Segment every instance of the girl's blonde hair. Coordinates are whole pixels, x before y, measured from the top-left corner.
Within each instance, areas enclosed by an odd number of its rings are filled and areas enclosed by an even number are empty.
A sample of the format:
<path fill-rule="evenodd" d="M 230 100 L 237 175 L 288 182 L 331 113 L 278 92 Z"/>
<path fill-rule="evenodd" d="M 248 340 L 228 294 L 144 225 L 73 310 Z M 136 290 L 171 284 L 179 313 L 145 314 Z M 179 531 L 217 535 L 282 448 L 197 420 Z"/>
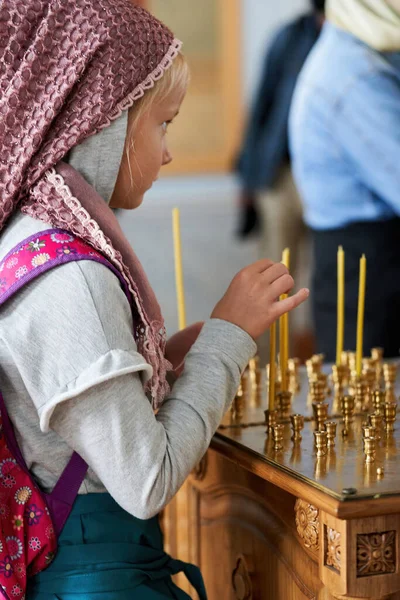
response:
<path fill-rule="evenodd" d="M 141 116 L 148 111 L 153 103 L 162 101 L 173 89 L 179 89 L 184 94 L 188 86 L 190 77 L 188 64 L 183 54 L 179 53 L 176 57 L 171 65 L 165 72 L 161 79 L 157 81 L 153 87 L 148 91 L 129 109 L 130 125 L 128 133 L 128 141 L 133 142 L 136 126 Z"/>

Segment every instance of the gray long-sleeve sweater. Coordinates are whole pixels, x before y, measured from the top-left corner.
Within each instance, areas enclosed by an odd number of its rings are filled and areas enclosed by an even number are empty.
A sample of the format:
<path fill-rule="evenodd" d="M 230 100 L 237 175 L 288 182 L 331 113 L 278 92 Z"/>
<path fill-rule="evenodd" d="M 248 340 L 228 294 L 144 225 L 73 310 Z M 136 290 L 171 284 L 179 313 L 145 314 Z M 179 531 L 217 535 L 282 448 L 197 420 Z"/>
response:
<path fill-rule="evenodd" d="M 116 276 L 103 265 L 90 261 L 68 263 L 43 275 L 26 286 L 0 310 L 0 385 L 24 458 L 45 491 L 51 490 L 75 449 L 86 461 L 90 468 L 79 493 L 109 492 L 124 509 L 138 518 L 150 518 L 167 504 L 206 450 L 215 431 L 234 396 L 241 372 L 257 348 L 248 333 L 229 323 L 215 319 L 209 320 L 187 356 L 184 371 L 156 416 L 143 390 L 143 382 L 151 373 L 151 368 L 137 351 L 132 332 L 131 310 Z M 32 234 L 48 228 L 46 224 L 18 213 L 0 237 L 0 257 L 4 256 L 17 243 Z"/>

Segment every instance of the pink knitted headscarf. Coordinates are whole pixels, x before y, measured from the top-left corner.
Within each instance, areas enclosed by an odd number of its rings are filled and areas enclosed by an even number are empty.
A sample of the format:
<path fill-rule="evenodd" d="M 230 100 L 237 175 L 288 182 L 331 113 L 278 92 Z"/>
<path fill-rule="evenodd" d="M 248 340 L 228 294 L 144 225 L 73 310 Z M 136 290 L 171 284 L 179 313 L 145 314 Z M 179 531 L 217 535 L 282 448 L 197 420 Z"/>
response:
<path fill-rule="evenodd" d="M 166 374 L 169 364 L 164 358 L 165 330 L 160 308 L 140 263 L 123 234 L 112 212 L 94 189 L 70 166 L 60 161 L 72 147 L 106 127 L 137 100 L 161 78 L 179 51 L 180 43 L 165 26 L 130 0 L 0 0 L 0 231 L 17 208 L 51 225 L 69 230 L 103 253 L 121 272 L 133 296 L 137 311 L 134 334 L 138 349 L 153 368 L 153 375 L 149 385 L 154 407 L 158 406 L 167 392 Z"/>

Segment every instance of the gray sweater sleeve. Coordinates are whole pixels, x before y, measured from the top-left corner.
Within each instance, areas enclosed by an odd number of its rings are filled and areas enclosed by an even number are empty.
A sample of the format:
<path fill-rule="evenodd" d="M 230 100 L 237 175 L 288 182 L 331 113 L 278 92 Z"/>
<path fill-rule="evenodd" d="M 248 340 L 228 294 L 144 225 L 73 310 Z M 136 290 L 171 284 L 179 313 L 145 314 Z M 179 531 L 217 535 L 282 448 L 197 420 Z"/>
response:
<path fill-rule="evenodd" d="M 145 395 L 139 374 L 124 375 L 97 385 L 87 392 L 57 406 L 49 425 L 75 450 L 86 460 L 118 503 L 126 510 L 138 518 L 145 519 L 152 517 L 164 507 L 178 490 L 191 470 L 204 454 L 219 423 L 234 395 L 239 382 L 240 374 L 255 351 L 255 343 L 244 331 L 229 323 L 217 320 L 209 320 L 187 356 L 184 373 L 175 384 L 169 397 L 155 416 Z"/>
<path fill-rule="evenodd" d="M 151 368 L 136 350 L 130 306 L 115 275 L 104 266 L 90 260 L 66 264 L 41 275 L 21 290 L 2 307 L 0 313 L 0 386 L 22 450 L 30 468 L 46 491 L 50 491 L 70 457 L 72 449 L 78 451 L 91 468 L 79 493 L 108 490 L 121 506 L 136 517 L 147 518 L 158 512 L 174 495 L 190 471 L 205 452 L 215 431 L 237 388 L 241 372 L 256 349 L 255 343 L 244 331 L 225 321 L 209 320 L 187 356 L 185 370 L 156 416 L 144 392 L 143 384 L 151 375 Z M 38 228 L 37 222 L 23 217 L 30 229 L 26 231 L 16 230 L 8 241 L 10 246 Z"/>

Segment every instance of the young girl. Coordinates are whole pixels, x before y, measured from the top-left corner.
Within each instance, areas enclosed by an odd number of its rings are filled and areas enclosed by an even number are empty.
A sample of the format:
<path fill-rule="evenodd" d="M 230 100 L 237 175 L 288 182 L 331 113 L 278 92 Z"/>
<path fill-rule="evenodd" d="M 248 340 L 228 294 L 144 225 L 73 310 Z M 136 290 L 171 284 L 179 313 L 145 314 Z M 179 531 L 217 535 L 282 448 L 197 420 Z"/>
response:
<path fill-rule="evenodd" d="M 163 165 L 171 161 L 166 138 L 167 127 L 177 114 L 187 88 L 188 68 L 179 52 L 180 44 L 166 27 L 129 0 L 5 0 L 0 11 L 0 197 L 0 259 L 28 237 L 33 267 L 46 267 L 51 246 L 66 262 L 30 281 L 2 306 L 0 313 L 0 386 L 26 464 L 44 492 L 52 490 L 75 450 L 89 466 L 72 511 L 60 536 L 57 556 L 49 567 L 29 581 L 27 599 L 84 599 L 109 600 L 187 598 L 171 581 L 171 575 L 183 570 L 203 598 L 207 597 L 198 568 L 174 560 L 164 553 L 156 514 L 169 502 L 205 451 L 237 388 L 240 375 L 256 348 L 254 341 L 277 317 L 301 303 L 309 294 L 305 289 L 279 303 L 275 299 L 292 289 L 293 281 L 284 266 L 264 259 L 244 269 L 236 276 L 191 348 L 199 328 L 179 333 L 166 345 L 161 312 L 144 273 L 109 207 L 95 188 L 101 191 L 112 207 L 137 208 Z M 93 260 L 72 261 L 75 237 L 89 243 Z M 185 357 L 184 370 L 169 392 L 166 371 L 180 366 Z M 17 278 L 25 277 L 27 266 L 15 264 L 17 253 L 2 266 L 14 269 Z M 98 259 L 97 250 L 111 263 L 114 272 Z M 26 490 L 19 500 L 28 501 Z"/>

